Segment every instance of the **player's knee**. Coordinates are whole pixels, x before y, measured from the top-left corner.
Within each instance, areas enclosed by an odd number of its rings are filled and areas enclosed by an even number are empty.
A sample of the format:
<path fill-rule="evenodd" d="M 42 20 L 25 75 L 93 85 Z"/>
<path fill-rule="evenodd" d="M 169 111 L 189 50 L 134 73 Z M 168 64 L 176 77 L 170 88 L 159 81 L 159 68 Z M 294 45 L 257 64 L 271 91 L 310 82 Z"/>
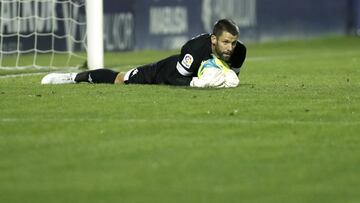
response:
<path fill-rule="evenodd" d="M 114 84 L 124 84 L 124 78 L 126 73 L 122 72 L 118 73 L 115 79 Z"/>

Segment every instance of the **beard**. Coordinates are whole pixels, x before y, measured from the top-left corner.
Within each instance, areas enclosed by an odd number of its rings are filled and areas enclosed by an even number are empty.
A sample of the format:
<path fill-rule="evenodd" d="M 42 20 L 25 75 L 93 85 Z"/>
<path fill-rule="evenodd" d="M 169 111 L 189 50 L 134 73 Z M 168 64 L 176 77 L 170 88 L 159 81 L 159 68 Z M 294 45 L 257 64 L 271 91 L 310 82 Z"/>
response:
<path fill-rule="evenodd" d="M 215 51 L 218 57 L 222 60 L 227 62 L 229 61 L 232 54 L 233 53 L 227 52 L 223 52 L 220 50 L 219 50 L 218 46 L 215 46 Z"/>

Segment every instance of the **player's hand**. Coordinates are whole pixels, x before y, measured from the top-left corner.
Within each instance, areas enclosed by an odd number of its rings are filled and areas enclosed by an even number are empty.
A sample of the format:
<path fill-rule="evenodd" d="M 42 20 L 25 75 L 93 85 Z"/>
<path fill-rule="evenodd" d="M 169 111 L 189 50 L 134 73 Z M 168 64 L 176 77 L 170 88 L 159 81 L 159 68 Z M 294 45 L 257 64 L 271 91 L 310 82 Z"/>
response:
<path fill-rule="evenodd" d="M 234 71 L 230 70 L 229 70 L 224 73 L 225 75 L 225 80 L 224 87 L 227 88 L 231 88 L 236 87 L 238 86 L 240 82 L 239 78 Z"/>
<path fill-rule="evenodd" d="M 216 68 L 209 68 L 204 71 L 204 73 L 200 76 L 202 77 L 194 77 L 190 83 L 190 86 L 193 87 L 204 88 L 209 87 L 216 88 L 220 88 L 225 86 L 225 76 L 224 72 L 220 69 Z"/>

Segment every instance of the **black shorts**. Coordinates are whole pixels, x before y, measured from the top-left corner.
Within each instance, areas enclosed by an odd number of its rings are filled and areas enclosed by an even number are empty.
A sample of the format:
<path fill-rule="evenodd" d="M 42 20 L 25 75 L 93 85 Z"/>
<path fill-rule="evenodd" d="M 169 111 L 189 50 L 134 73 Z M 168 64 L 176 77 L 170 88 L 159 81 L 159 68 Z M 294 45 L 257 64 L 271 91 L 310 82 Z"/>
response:
<path fill-rule="evenodd" d="M 186 77 L 180 74 L 177 70 L 176 66 L 179 59 L 179 55 L 174 55 L 154 63 L 141 66 L 134 69 L 129 72 L 128 79 L 124 81 L 126 85 L 127 84 L 163 84 L 170 85 L 185 86 L 189 86 L 192 77 Z"/>

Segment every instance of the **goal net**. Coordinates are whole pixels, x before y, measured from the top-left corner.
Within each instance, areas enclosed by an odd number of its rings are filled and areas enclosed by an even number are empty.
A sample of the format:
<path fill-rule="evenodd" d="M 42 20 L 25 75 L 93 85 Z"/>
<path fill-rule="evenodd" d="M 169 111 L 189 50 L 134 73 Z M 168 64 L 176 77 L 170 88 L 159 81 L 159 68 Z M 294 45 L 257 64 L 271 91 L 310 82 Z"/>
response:
<path fill-rule="evenodd" d="M 77 68 L 84 65 L 89 57 L 89 48 L 96 49 L 95 57 L 99 60 L 89 68 L 102 68 L 102 58 L 103 52 L 102 45 L 102 0 L 4 0 L 0 0 L 0 70 L 10 72 L 25 71 L 44 71 Z M 98 42 L 90 42 L 94 39 L 92 35 L 89 39 L 88 32 L 101 33 L 96 36 L 101 39 L 95 39 Z M 86 13 L 91 13 L 92 19 L 88 19 Z M 88 23 L 95 31 L 89 31 Z M 92 46 L 91 43 L 98 43 Z M 89 8 L 94 10 L 88 10 Z"/>

